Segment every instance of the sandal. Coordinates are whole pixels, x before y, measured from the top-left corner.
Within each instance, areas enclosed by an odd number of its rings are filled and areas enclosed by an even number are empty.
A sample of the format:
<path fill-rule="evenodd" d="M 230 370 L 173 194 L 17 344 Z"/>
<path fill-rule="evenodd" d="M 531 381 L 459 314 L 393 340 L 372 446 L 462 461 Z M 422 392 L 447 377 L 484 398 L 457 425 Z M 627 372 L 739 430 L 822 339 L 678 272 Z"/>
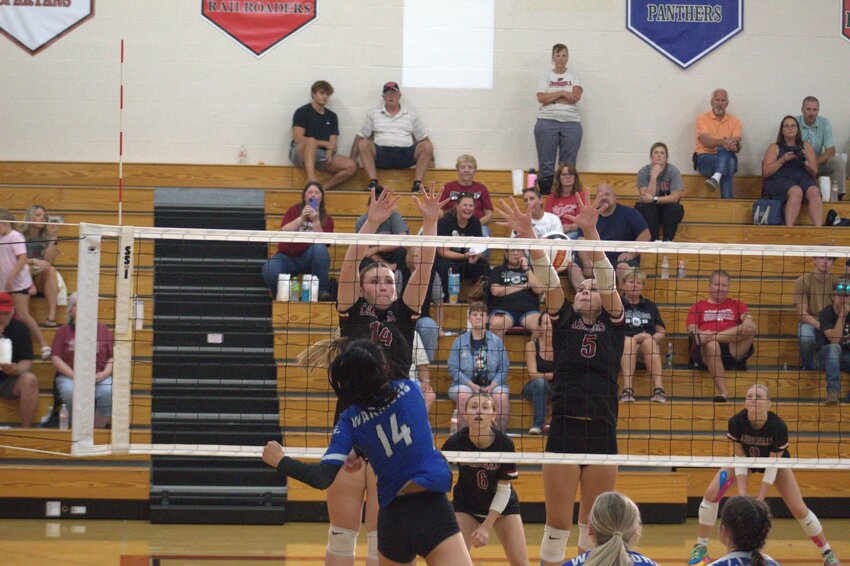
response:
<path fill-rule="evenodd" d="M 667 399 L 664 388 L 655 388 L 652 395 L 650 399 L 651 402 L 660 403 L 666 403 Z"/>
<path fill-rule="evenodd" d="M 43 346 L 41 349 L 41 359 L 44 360 L 49 360 L 51 357 L 51 348 L 48 346 Z"/>
<path fill-rule="evenodd" d="M 629 388 L 624 388 L 622 393 L 619 397 L 619 401 L 622 402 L 627 403 L 636 401 L 633 388 L 627 387 Z"/>
<path fill-rule="evenodd" d="M 59 326 L 55 319 L 49 318 L 42 324 L 43 327 L 48 328 L 56 328 Z"/>

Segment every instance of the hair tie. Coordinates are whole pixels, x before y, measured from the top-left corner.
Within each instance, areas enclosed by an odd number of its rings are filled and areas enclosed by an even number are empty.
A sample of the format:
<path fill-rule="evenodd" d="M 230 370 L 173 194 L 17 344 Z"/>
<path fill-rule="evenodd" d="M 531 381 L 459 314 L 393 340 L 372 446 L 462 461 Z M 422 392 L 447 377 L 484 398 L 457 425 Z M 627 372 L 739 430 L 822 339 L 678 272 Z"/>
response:
<path fill-rule="evenodd" d="M 613 536 L 620 536 L 621 538 L 623 537 L 623 533 L 619 531 L 614 531 L 612 535 Z"/>

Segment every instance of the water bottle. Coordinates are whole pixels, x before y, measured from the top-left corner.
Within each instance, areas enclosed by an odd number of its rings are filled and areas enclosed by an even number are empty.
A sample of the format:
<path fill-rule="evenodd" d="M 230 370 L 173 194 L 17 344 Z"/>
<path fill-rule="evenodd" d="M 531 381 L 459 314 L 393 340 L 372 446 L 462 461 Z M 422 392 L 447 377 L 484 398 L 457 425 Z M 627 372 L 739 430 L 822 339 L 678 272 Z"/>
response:
<path fill-rule="evenodd" d="M 668 341 L 666 359 L 666 364 L 669 369 L 673 370 L 673 355 L 674 357 L 673 343 Z"/>
<path fill-rule="evenodd" d="M 661 267 L 661 279 L 669 279 L 669 262 L 667 256 L 663 256 Z"/>
<path fill-rule="evenodd" d="M 312 280 L 313 276 L 306 273 L 303 277 L 303 281 L 301 287 L 301 302 L 310 302 L 311 298 L 310 294 L 312 286 Z"/>
<path fill-rule="evenodd" d="M 300 281 L 296 278 L 292 278 L 290 284 L 290 302 L 299 302 L 301 297 L 301 285 Z"/>
<path fill-rule="evenodd" d="M 5 337 L 0 337 L 0 364 L 12 364 L 13 346 L 12 342 L 9 338 Z"/>
<path fill-rule="evenodd" d="M 537 171 L 533 168 L 529 168 L 527 175 L 526 188 L 535 188 L 537 179 Z"/>
<path fill-rule="evenodd" d="M 449 269 L 448 280 L 448 284 L 449 304 L 457 304 L 459 299 L 460 287 L 460 273 L 454 273 Z"/>
<path fill-rule="evenodd" d="M 310 302 L 318 302 L 319 288 L 319 283 L 318 276 L 314 275 L 311 280 L 310 289 Z"/>
<path fill-rule="evenodd" d="M 287 273 L 281 273 L 278 277 L 277 293 L 276 298 L 277 301 L 286 302 L 290 301 L 290 291 L 291 275 Z"/>
<path fill-rule="evenodd" d="M 685 266 L 685 262 L 683 260 L 679 260 L 678 265 L 677 275 L 679 279 L 684 279 L 686 276 Z"/>
<path fill-rule="evenodd" d="M 239 149 L 238 156 L 238 162 L 241 166 L 247 164 L 248 160 L 248 153 L 245 145 L 241 145 Z"/>
<path fill-rule="evenodd" d="M 836 180 L 832 179 L 831 185 L 830 200 L 832 202 L 838 201 L 838 184 Z"/>
<path fill-rule="evenodd" d="M 450 435 L 456 434 L 458 430 L 458 412 L 456 408 L 452 414 L 450 422 L 450 430 L 449 428 Z"/>
<path fill-rule="evenodd" d="M 59 412 L 59 430 L 69 430 L 69 413 L 67 405 L 63 403 L 60 407 Z"/>

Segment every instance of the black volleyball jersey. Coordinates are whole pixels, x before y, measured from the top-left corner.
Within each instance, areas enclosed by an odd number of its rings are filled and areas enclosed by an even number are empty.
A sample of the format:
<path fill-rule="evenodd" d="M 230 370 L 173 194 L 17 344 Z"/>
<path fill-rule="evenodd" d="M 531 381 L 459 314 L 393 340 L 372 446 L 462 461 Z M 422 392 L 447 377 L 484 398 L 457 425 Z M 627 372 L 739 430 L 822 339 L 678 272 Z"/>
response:
<path fill-rule="evenodd" d="M 412 346 L 414 338 L 415 322 L 418 315 L 407 306 L 402 299 L 396 299 L 387 310 L 379 310 L 360 297 L 347 311 L 339 313 L 340 329 L 341 336 L 354 340 L 365 339 L 383 346 L 391 366 L 393 380 L 409 379 L 409 371 L 412 361 Z"/>
<path fill-rule="evenodd" d="M 748 418 L 746 408 L 730 418 L 728 422 L 728 438 L 741 444 L 746 455 L 750 457 L 769 457 L 773 454 L 781 453 L 783 457 L 789 457 L 788 444 L 788 431 L 787 426 L 781 418 L 769 410 L 766 423 L 759 429 L 754 428 Z"/>
<path fill-rule="evenodd" d="M 453 499 L 464 509 L 469 509 L 474 515 L 486 516 L 496 492 L 498 482 L 515 480 L 518 476 L 515 463 L 492 463 L 479 462 L 475 463 L 456 463 L 459 469 L 458 480 L 453 489 Z M 442 448 L 445 451 L 492 452 L 515 452 L 514 442 L 502 431 L 494 430 L 495 435 L 494 442 L 486 448 L 479 448 L 469 439 L 469 427 L 465 427 L 446 440 Z M 518 502 L 517 494 L 511 485 L 511 494 L 506 510 Z"/>
<path fill-rule="evenodd" d="M 594 324 L 587 326 L 569 302 L 565 302 L 553 323 L 554 371 L 552 386 L 552 417 L 561 416 L 601 420 L 616 428 L 618 413 L 618 384 L 617 379 L 624 347 L 625 328 L 623 314 L 616 320 L 612 320 L 609 314 L 603 310 Z"/>

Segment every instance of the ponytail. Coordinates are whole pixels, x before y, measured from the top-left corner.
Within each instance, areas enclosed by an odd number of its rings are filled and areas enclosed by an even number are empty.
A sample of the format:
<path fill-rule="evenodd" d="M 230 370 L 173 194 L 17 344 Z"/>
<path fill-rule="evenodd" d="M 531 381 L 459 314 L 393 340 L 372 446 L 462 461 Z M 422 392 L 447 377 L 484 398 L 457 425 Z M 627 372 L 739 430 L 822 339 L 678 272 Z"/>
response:
<path fill-rule="evenodd" d="M 721 526 L 725 531 L 734 550 L 751 553 L 751 561 L 754 566 L 765 566 L 766 560 L 760 551 L 764 547 L 772 525 L 772 518 L 769 509 L 765 503 L 750 496 L 740 495 L 729 498 L 721 513 Z"/>
<path fill-rule="evenodd" d="M 633 562 L 628 553 L 629 547 L 637 542 L 641 532 L 641 522 L 639 510 L 633 501 L 619 492 L 605 492 L 597 497 L 590 512 L 589 523 L 593 531 L 598 546 L 590 552 L 585 562 L 585 566 L 632 566 Z"/>

